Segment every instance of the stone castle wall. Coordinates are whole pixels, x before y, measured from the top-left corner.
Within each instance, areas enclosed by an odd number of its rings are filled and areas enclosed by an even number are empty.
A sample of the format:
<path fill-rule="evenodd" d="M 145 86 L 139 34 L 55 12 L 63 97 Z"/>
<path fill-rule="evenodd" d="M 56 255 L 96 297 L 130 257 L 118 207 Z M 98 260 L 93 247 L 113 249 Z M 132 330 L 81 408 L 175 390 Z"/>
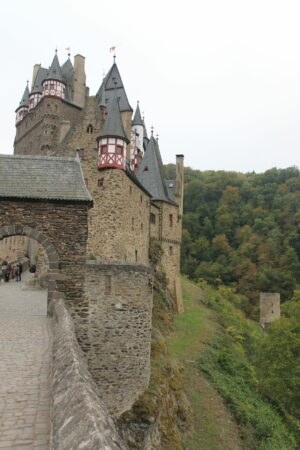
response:
<path fill-rule="evenodd" d="M 139 395 L 147 388 L 150 376 L 150 358 L 152 311 L 152 275 L 148 266 L 124 263 L 120 264 L 106 261 L 88 261 L 86 267 L 86 311 L 75 311 L 74 315 L 82 315 L 81 321 L 77 320 L 77 335 L 81 337 L 81 347 L 85 350 L 89 368 L 98 386 L 99 392 L 113 416 L 117 416 L 126 410 L 130 408 Z"/>
<path fill-rule="evenodd" d="M 98 146 L 96 138 L 100 133 L 103 122 L 102 113 L 97 105 L 95 97 L 90 97 L 84 110 L 81 114 L 80 120 L 62 142 L 61 149 L 65 156 L 75 156 L 75 148 L 81 148 L 80 155 L 83 172 L 87 187 L 93 198 L 94 206 L 89 212 L 89 233 L 87 247 L 87 255 L 97 258 L 121 261 L 137 262 L 144 264 L 148 264 L 150 197 L 135 184 L 122 170 L 110 169 L 98 170 Z M 86 132 L 89 124 L 93 126 L 93 132 Z"/>
<path fill-rule="evenodd" d="M 65 294 L 68 301 L 79 301 L 83 298 L 85 251 L 86 251 L 87 229 L 87 218 L 88 208 L 87 204 L 82 203 L 78 203 L 31 201 L 22 200 L 16 201 L 10 200 L 0 200 L 0 239 L 10 236 L 19 235 L 25 235 L 41 243 L 46 251 L 49 262 L 49 276 L 56 281 L 56 288 Z"/>
<path fill-rule="evenodd" d="M 53 343 L 52 348 L 53 353 L 52 400 L 52 449 L 57 450 L 81 448 L 125 450 L 126 446 L 121 440 L 116 430 L 112 419 L 103 401 L 99 398 L 96 385 L 89 372 L 82 351 L 79 346 L 75 335 L 73 322 L 66 308 L 62 298 L 53 298 L 52 303 L 54 322 Z"/>
<path fill-rule="evenodd" d="M 44 98 L 36 107 L 33 111 L 29 112 L 21 122 L 16 127 L 15 150 L 15 154 L 32 155 L 48 155 L 53 156 L 60 141 L 62 121 L 70 121 L 71 125 L 77 119 L 81 109 L 59 99 L 53 98 Z"/>

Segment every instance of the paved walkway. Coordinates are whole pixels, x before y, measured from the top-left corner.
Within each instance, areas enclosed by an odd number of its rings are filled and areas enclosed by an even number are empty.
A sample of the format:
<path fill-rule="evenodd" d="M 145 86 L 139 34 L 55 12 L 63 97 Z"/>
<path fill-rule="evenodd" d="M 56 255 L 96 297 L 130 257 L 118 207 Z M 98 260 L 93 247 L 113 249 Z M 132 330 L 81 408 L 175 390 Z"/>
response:
<path fill-rule="evenodd" d="M 51 330 L 49 320 L 46 316 L 46 291 L 32 290 L 28 284 L 31 274 L 24 275 L 22 282 L 11 281 L 7 283 L 0 283 L 0 449 L 49 449 L 50 421 L 50 390 L 49 386 L 51 347 Z"/>

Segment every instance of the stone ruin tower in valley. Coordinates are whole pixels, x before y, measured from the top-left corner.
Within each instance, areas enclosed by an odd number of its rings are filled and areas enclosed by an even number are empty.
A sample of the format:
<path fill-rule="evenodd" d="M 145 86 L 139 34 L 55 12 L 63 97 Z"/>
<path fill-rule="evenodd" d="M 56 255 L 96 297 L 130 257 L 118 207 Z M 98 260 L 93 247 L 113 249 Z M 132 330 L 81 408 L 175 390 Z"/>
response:
<path fill-rule="evenodd" d="M 16 112 L 16 134 L 14 146 L 15 155 L 35 155 L 49 157 L 75 157 L 80 159 L 84 180 L 93 200 L 93 207 L 89 210 L 85 273 L 85 299 L 81 302 L 70 303 L 68 307 L 73 317 L 79 342 L 86 354 L 90 369 L 99 386 L 103 386 L 103 399 L 120 413 L 128 408 L 139 392 L 143 390 L 149 381 L 149 367 L 152 296 L 151 272 L 148 259 L 149 243 L 152 237 L 159 240 L 163 249 L 162 264 L 166 273 L 169 290 L 173 295 L 178 312 L 182 312 L 182 303 L 180 277 L 180 252 L 183 204 L 183 155 L 176 155 L 176 179 L 166 181 L 159 145 L 152 132 L 149 137 L 138 103 L 135 112 L 130 105 L 115 59 L 111 68 L 103 80 L 96 95 L 90 95 L 86 85 L 85 58 L 79 54 L 75 56 L 73 65 L 69 57 L 61 66 L 56 53 L 49 69 L 35 64 L 31 85 L 26 87 Z M 113 401 L 110 390 L 114 389 Z"/>

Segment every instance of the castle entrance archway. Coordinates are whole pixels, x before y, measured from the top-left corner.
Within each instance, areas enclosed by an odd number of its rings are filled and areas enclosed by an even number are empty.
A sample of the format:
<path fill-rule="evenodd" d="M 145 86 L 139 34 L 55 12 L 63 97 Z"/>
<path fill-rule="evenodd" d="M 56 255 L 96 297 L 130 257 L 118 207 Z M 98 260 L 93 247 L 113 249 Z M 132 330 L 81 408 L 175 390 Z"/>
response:
<path fill-rule="evenodd" d="M 51 299 L 53 294 L 57 290 L 56 279 L 60 274 L 59 266 L 60 266 L 58 254 L 53 244 L 41 233 L 32 227 L 20 225 L 13 225 L 9 226 L 4 226 L 0 227 L 0 240 L 1 260 L 6 258 L 11 265 L 18 261 L 22 263 L 25 272 L 29 268 L 38 263 L 39 256 L 40 254 L 43 263 L 39 264 L 37 276 L 35 283 L 48 290 L 47 297 L 48 304 Z M 33 284 L 33 276 L 30 284 Z M 41 311 L 43 307 L 38 308 Z M 16 286 L 13 287 L 16 291 Z M 28 283 L 28 275 L 27 280 Z"/>

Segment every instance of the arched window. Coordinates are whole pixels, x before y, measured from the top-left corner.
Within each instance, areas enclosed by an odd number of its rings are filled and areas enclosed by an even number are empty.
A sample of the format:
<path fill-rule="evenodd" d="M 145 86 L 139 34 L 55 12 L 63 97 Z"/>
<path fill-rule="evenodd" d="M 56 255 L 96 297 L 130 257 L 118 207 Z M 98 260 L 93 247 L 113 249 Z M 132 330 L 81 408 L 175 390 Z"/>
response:
<path fill-rule="evenodd" d="M 90 123 L 87 127 L 87 133 L 93 133 L 93 127 Z"/>

